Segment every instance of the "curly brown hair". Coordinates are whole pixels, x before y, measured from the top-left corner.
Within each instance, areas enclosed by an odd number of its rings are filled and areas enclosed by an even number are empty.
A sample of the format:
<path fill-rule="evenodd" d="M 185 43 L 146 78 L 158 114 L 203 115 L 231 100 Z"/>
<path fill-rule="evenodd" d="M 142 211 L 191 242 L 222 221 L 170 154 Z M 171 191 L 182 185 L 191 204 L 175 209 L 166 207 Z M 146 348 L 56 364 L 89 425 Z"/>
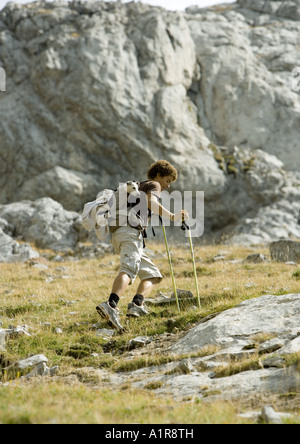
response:
<path fill-rule="evenodd" d="M 178 174 L 176 168 L 170 164 L 167 160 L 159 160 L 151 165 L 147 173 L 147 175 L 148 179 L 153 180 L 158 174 L 162 177 L 166 176 L 171 175 L 173 179 L 173 181 L 177 181 Z"/>

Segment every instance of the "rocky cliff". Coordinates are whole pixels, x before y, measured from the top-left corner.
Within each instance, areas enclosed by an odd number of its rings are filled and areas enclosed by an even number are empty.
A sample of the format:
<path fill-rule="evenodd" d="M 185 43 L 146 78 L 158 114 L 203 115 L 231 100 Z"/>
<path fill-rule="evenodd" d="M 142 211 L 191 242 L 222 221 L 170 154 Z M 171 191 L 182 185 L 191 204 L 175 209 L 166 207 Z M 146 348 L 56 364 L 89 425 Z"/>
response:
<path fill-rule="evenodd" d="M 0 65 L 6 72 L 6 91 L 0 93 L 0 204 L 50 197 L 59 202 L 68 210 L 79 211 L 84 202 L 93 199 L 99 190 L 131 178 L 142 180 L 150 163 L 161 158 L 169 159 L 181 172 L 175 187 L 180 190 L 205 190 L 205 232 L 235 233 L 238 242 L 247 233 L 252 235 L 252 240 L 268 240 L 279 234 L 284 237 L 300 237 L 298 218 L 300 208 L 299 143 L 300 105 L 299 94 L 291 88 L 292 71 L 299 63 L 300 33 L 300 6 L 297 0 L 284 1 L 240 0 L 236 3 L 203 9 L 192 7 L 183 12 L 173 12 L 139 3 L 105 2 L 36 2 L 25 5 L 10 3 L 0 12 Z"/>

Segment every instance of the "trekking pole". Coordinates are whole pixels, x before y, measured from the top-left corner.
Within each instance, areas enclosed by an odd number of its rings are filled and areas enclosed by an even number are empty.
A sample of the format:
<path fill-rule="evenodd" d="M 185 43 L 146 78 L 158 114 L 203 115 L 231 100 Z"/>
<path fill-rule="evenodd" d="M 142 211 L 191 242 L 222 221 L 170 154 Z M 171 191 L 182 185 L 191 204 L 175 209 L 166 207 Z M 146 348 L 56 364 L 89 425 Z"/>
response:
<path fill-rule="evenodd" d="M 181 229 L 184 230 L 188 229 L 190 247 L 191 251 L 191 255 L 193 264 L 193 268 L 195 281 L 196 291 L 197 292 L 198 304 L 199 308 L 201 308 L 200 296 L 199 291 L 197 275 L 195 260 L 194 254 L 194 250 L 193 246 L 191 233 L 190 226 L 184 221 L 182 221 Z"/>
<path fill-rule="evenodd" d="M 167 253 L 170 269 L 172 280 L 174 291 L 175 296 L 178 309 L 179 313 L 180 311 L 179 301 L 178 299 L 177 290 L 174 275 L 171 259 L 171 256 L 167 240 L 166 232 L 162 217 L 160 215 L 159 218 L 162 225 L 162 227 L 165 243 Z"/>

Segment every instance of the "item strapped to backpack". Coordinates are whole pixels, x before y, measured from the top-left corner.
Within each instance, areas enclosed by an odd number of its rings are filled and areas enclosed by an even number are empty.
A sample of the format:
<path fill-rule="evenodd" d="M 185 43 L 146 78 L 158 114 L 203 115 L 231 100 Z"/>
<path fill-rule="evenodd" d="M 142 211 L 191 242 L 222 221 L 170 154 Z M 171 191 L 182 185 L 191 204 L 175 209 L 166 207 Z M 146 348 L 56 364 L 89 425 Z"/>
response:
<path fill-rule="evenodd" d="M 133 227 L 141 228 L 141 220 L 139 214 L 133 208 L 136 204 L 136 200 L 140 197 L 139 188 L 139 182 L 135 181 L 129 181 L 123 184 L 122 184 L 115 190 L 105 189 L 98 193 L 96 200 L 85 204 L 82 215 L 82 224 L 85 229 L 90 232 L 94 230 L 98 238 L 103 241 L 105 240 L 110 232 L 109 227 L 114 225 L 117 221 L 122 220 L 124 225 L 126 225 L 128 221 Z M 132 202 L 129 196 L 133 197 Z"/>

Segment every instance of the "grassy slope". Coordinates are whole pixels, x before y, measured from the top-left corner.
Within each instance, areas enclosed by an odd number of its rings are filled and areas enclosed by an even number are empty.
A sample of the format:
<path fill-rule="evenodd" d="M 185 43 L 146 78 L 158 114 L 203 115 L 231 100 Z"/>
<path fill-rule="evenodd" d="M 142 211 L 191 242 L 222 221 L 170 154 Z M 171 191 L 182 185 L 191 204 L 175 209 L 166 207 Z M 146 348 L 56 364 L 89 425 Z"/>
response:
<path fill-rule="evenodd" d="M 28 324 L 31 335 L 9 340 L 5 351 L 2 355 L 2 365 L 35 354 L 43 353 L 47 356 L 50 366 L 60 365 L 59 378 L 26 384 L 22 380 L 0 387 L 0 423 L 12 422 L 119 423 L 141 422 L 148 423 L 172 423 L 233 422 L 242 421 L 236 416 L 239 406 L 226 404 L 205 405 L 197 399 L 183 404 L 167 399 L 159 400 L 149 392 L 133 392 L 130 387 L 120 388 L 120 392 L 111 392 L 106 388 L 72 379 L 71 373 L 82 367 L 104 368 L 114 371 L 127 370 L 145 365 L 151 361 L 155 363 L 168 359 L 167 355 L 155 352 L 139 359 L 128 359 L 127 355 L 116 352 L 131 339 L 140 335 L 152 336 L 169 332 L 179 334 L 209 314 L 229 308 L 246 299 L 256 297 L 266 293 L 275 294 L 299 292 L 299 272 L 296 266 L 266 262 L 259 264 L 236 263 L 231 261 L 243 259 L 253 252 L 268 254 L 266 249 L 220 246 L 196 247 L 195 252 L 202 306 L 202 310 L 193 310 L 186 306 L 179 314 L 175 306 L 151 308 L 151 315 L 142 319 L 127 321 L 125 317 L 127 304 L 133 296 L 138 283 L 129 288 L 120 305 L 123 320 L 128 330 L 125 334 L 116 336 L 110 342 L 96 335 L 95 323 L 100 328 L 108 327 L 95 310 L 96 305 L 108 297 L 112 281 L 118 270 L 118 256 L 108 254 L 99 259 L 59 262 L 45 261 L 46 269 L 37 268 L 29 264 L 0 264 L 0 295 L 1 299 L 0 318 L 4 327 Z M 172 247 L 173 264 L 178 288 L 195 292 L 192 266 L 188 245 L 183 247 Z M 173 291 L 168 264 L 163 245 L 148 242 L 147 246 L 156 254 L 154 260 L 166 277 L 157 289 L 165 293 Z M 225 252 L 225 260 L 212 260 L 221 250 Z M 57 327 L 62 328 L 62 335 L 55 332 Z"/>

